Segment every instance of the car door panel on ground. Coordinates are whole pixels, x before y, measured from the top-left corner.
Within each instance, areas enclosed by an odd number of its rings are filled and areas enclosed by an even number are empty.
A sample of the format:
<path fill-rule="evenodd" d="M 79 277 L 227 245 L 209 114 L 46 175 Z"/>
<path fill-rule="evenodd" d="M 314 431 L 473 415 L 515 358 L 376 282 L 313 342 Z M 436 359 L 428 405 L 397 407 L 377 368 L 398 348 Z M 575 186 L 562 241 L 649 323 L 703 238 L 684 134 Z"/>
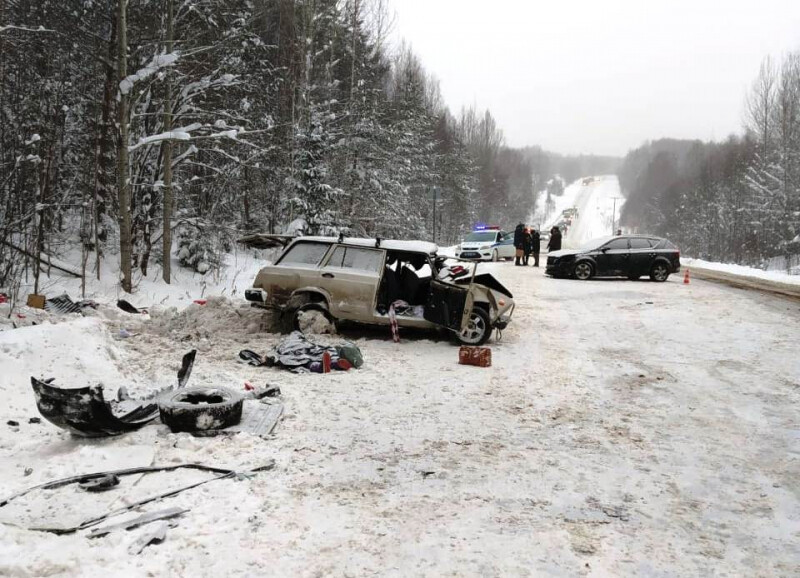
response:
<path fill-rule="evenodd" d="M 333 316 L 345 316 L 366 319 L 374 316 L 375 301 L 380 279 L 380 275 L 385 259 L 385 251 L 369 248 L 341 245 L 336 247 L 319 272 L 319 286 L 328 292 L 331 297 L 330 309 Z"/>
<path fill-rule="evenodd" d="M 601 276 L 607 276 L 622 275 L 627 270 L 630 257 L 628 238 L 618 238 L 609 242 L 600 249 L 595 257 L 597 268 L 596 275 Z"/>

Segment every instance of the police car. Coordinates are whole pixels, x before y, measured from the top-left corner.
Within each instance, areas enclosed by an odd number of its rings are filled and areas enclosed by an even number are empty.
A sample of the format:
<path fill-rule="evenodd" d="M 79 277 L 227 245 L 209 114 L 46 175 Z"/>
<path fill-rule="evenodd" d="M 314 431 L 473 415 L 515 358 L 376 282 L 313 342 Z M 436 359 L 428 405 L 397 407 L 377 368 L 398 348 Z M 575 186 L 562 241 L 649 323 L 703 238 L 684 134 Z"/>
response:
<path fill-rule="evenodd" d="M 502 259 L 513 259 L 515 255 L 514 234 L 503 231 L 498 227 L 490 226 L 478 226 L 473 232 L 466 236 L 455 252 L 457 258 L 472 260 L 485 260 L 498 261 Z"/>

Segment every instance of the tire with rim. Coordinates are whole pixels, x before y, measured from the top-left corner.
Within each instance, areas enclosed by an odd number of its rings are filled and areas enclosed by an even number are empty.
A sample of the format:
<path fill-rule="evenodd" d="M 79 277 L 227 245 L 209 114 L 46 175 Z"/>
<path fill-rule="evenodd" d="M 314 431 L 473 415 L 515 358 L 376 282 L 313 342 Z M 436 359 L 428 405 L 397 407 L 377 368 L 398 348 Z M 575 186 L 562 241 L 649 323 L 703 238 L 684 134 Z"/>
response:
<path fill-rule="evenodd" d="M 497 249 L 493 250 L 491 259 L 494 263 L 495 262 L 499 261 L 499 255 Z"/>
<path fill-rule="evenodd" d="M 322 315 L 335 330 L 335 320 L 331 314 L 327 306 L 324 302 L 311 302 L 296 308 L 292 314 L 292 330 L 304 332 L 301 322 L 301 318 L 304 313 L 310 313 L 315 312 Z"/>
<path fill-rule="evenodd" d="M 669 278 L 670 274 L 669 268 L 667 264 L 663 262 L 657 262 L 652 266 L 650 273 L 650 280 L 657 282 L 665 282 Z"/>
<path fill-rule="evenodd" d="M 577 280 L 588 280 L 592 278 L 594 274 L 594 269 L 591 263 L 587 261 L 581 261 L 576 263 L 573 270 L 573 274 Z"/>
<path fill-rule="evenodd" d="M 492 329 L 489 315 L 487 311 L 480 307 L 475 306 L 470 316 L 468 325 L 462 332 L 457 334 L 457 339 L 462 345 L 477 346 L 481 345 L 487 342 L 491 335 Z"/>

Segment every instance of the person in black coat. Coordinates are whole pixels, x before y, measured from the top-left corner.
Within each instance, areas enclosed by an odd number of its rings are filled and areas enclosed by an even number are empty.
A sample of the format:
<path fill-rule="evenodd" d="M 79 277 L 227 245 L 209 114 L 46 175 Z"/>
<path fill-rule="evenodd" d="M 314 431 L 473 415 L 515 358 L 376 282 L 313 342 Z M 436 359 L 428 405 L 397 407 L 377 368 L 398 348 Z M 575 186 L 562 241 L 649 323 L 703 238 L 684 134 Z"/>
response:
<path fill-rule="evenodd" d="M 523 223 L 517 224 L 514 234 L 514 245 L 516 250 L 515 257 L 515 266 L 520 266 L 521 264 L 520 260 L 524 253 L 524 230 L 525 228 Z"/>
<path fill-rule="evenodd" d="M 525 228 L 524 232 L 523 241 L 523 245 L 524 257 L 523 264 L 528 267 L 529 264 L 529 258 L 532 251 L 532 237 L 529 228 Z"/>
<path fill-rule="evenodd" d="M 541 237 L 539 232 L 535 229 L 533 229 L 531 235 L 531 249 L 534 256 L 534 267 L 539 267 L 539 257 L 540 253 Z"/>
<path fill-rule="evenodd" d="M 561 230 L 557 227 L 553 227 L 551 230 L 551 234 L 550 239 L 548 245 L 548 251 L 551 252 L 561 250 L 562 238 Z"/>

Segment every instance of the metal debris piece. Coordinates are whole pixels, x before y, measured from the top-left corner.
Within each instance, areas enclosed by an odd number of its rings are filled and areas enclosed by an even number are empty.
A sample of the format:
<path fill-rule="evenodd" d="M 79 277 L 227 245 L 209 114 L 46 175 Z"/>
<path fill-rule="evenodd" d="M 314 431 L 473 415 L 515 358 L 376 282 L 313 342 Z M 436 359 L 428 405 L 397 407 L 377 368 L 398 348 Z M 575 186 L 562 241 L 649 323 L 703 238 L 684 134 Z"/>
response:
<path fill-rule="evenodd" d="M 161 543 L 165 540 L 167 531 L 169 526 L 166 522 L 162 522 L 152 530 L 143 534 L 131 544 L 128 550 L 129 554 L 136 555 L 140 554 L 147 546 Z"/>
<path fill-rule="evenodd" d="M 184 508 L 175 507 L 153 512 L 148 512 L 130 520 L 93 529 L 88 535 L 89 539 L 104 536 L 116 530 L 131 530 L 153 522 L 178 517 L 190 510 Z"/>
<path fill-rule="evenodd" d="M 98 385 L 73 389 L 65 389 L 52 385 L 53 379 L 41 381 L 32 376 L 31 381 L 38 408 L 43 417 L 55 425 L 82 437 L 103 437 L 117 435 L 140 429 L 158 416 L 158 407 L 154 399 L 165 391 L 157 392 L 141 400 L 125 400 L 111 404 L 105 401 L 103 387 Z M 196 355 L 196 349 L 183 356 L 181 368 L 178 373 L 178 388 L 183 387 L 189 379 Z"/>
<path fill-rule="evenodd" d="M 50 490 L 81 482 L 87 478 L 114 475 L 120 477 L 131 475 L 174 471 L 180 469 L 192 469 L 209 472 L 218 473 L 215 477 L 148 497 L 131 503 L 97 517 L 89 519 L 74 527 L 68 528 L 29 528 L 30 530 L 51 532 L 57 534 L 67 534 L 94 526 L 109 518 L 135 509 L 151 502 L 176 495 L 186 490 L 214 481 L 231 478 L 241 479 L 252 476 L 259 472 L 271 470 L 275 467 L 275 460 L 270 460 L 267 464 L 245 472 L 196 464 L 184 464 L 158 467 L 154 466 L 133 468 L 108 472 L 101 472 L 62 479 L 49 482 L 28 488 L 0 501 L 0 509 L 12 501 L 38 489 Z"/>

